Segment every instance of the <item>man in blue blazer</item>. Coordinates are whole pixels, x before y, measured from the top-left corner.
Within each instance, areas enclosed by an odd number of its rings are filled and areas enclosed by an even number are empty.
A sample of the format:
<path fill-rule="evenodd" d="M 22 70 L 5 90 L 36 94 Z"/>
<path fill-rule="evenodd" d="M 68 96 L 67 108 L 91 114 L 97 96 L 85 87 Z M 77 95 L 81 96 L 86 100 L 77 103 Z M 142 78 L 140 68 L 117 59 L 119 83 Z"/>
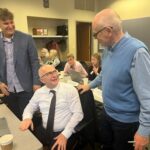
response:
<path fill-rule="evenodd" d="M 5 96 L 3 100 L 13 112 L 17 117 L 21 119 L 22 113 L 25 107 L 29 101 L 32 96 L 34 91 L 40 87 L 40 83 L 38 77 L 38 72 L 39 64 L 37 52 L 34 41 L 33 40 L 31 36 L 21 32 L 15 30 L 14 17 L 13 15 L 8 9 L 4 8 L 0 8 L 0 26 L 1 30 L 0 35 L 0 89 L 1 91 Z"/>

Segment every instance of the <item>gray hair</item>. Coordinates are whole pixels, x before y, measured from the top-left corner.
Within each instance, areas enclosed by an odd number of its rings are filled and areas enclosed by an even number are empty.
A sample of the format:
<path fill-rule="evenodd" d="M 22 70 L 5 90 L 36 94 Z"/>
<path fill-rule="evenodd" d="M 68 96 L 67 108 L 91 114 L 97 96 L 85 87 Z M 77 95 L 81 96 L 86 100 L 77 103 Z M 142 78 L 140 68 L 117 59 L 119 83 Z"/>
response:
<path fill-rule="evenodd" d="M 9 20 L 13 20 L 14 18 L 14 16 L 12 12 L 11 12 L 6 8 L 0 8 L 0 20 L 4 21 Z"/>
<path fill-rule="evenodd" d="M 96 15 L 98 19 L 97 20 L 97 28 L 99 29 L 105 27 L 112 27 L 114 32 L 120 32 L 122 29 L 122 21 L 120 17 L 114 10 L 110 9 L 104 9 L 104 10 L 100 12 Z"/>

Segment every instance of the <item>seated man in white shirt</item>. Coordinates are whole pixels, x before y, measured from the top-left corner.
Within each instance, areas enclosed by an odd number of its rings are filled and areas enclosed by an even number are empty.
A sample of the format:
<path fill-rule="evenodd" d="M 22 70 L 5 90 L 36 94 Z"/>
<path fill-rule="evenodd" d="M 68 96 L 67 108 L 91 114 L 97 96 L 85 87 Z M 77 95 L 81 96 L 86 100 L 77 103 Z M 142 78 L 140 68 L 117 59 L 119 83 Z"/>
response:
<path fill-rule="evenodd" d="M 67 63 L 65 65 L 64 69 L 64 73 L 68 74 L 72 71 L 70 70 L 73 70 L 80 73 L 82 77 L 87 77 L 88 75 L 88 74 L 80 62 L 76 61 L 73 54 L 69 53 L 68 55 L 67 53 Z"/>
<path fill-rule="evenodd" d="M 42 139 L 42 141 L 46 142 L 50 149 L 56 149 L 56 148 L 64 150 L 68 149 L 69 150 L 68 144 L 69 140 L 74 132 L 74 129 L 78 123 L 82 120 L 83 116 L 83 114 L 79 97 L 77 90 L 72 86 L 68 84 L 60 82 L 59 81 L 58 75 L 57 71 L 54 66 L 50 65 L 43 65 L 39 70 L 39 75 L 41 82 L 45 84 L 46 85 L 42 87 L 35 92 L 29 103 L 26 107 L 23 114 L 23 121 L 21 122 L 20 129 L 24 131 L 33 125 L 32 119 L 33 113 L 39 109 L 42 115 L 42 125 L 43 131 L 47 132 L 47 128 L 49 112 L 50 105 L 53 97 L 52 91 L 51 93 L 50 90 L 54 90 L 56 93 L 56 102 L 54 120 L 52 142 L 51 140 L 46 138 Z M 42 133 L 38 133 L 43 136 L 44 134 Z"/>

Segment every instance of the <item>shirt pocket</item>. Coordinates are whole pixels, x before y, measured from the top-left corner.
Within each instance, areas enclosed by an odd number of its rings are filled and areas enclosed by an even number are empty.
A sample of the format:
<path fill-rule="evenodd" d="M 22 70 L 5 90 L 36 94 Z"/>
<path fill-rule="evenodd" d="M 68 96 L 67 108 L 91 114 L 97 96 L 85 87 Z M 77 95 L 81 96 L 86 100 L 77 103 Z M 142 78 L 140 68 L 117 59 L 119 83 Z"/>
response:
<path fill-rule="evenodd" d="M 44 100 L 40 102 L 39 105 L 40 111 L 42 112 L 46 110 L 49 110 L 50 104 L 50 102 L 48 101 L 44 101 Z"/>
<path fill-rule="evenodd" d="M 56 101 L 56 109 L 61 109 L 59 110 L 64 109 L 68 109 L 69 108 L 69 104 L 68 104 L 67 100 L 60 98 L 59 101 Z"/>

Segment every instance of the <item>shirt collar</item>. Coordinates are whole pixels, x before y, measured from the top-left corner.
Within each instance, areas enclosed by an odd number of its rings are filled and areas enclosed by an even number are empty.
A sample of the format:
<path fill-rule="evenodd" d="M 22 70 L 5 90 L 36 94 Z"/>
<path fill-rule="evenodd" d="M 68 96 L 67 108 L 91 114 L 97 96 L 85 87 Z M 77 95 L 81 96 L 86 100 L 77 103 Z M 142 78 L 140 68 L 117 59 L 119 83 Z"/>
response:
<path fill-rule="evenodd" d="M 53 90 L 57 92 L 60 86 L 60 83 L 58 83 L 56 87 L 52 89 L 51 89 L 46 86 L 45 87 L 46 91 L 49 92 L 51 91 L 49 90 Z"/>
<path fill-rule="evenodd" d="M 115 48 L 125 37 L 129 37 L 130 36 L 127 31 L 116 44 L 115 42 L 110 48 L 109 46 L 108 51 L 113 51 L 114 50 L 114 46 Z"/>
<path fill-rule="evenodd" d="M 7 38 L 3 36 L 2 31 L 0 35 L 0 36 L 3 40 L 5 42 L 12 42 L 14 38 L 14 34 L 11 38 Z"/>

